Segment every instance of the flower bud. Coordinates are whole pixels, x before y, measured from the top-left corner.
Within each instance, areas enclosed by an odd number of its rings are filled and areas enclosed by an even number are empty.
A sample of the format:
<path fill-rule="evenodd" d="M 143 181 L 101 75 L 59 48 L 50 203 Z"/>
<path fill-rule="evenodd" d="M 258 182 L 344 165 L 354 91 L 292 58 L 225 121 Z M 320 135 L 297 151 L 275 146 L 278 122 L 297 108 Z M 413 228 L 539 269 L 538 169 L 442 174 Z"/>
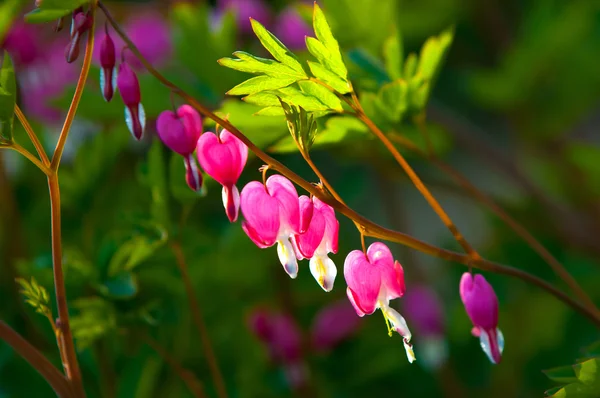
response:
<path fill-rule="evenodd" d="M 117 86 L 125 105 L 125 117 L 127 125 L 134 138 L 140 140 L 142 137 L 146 121 L 144 108 L 141 103 L 141 92 L 138 79 L 134 71 L 124 62 L 120 64 L 117 80 Z"/>
<path fill-rule="evenodd" d="M 115 47 L 114 43 L 109 34 L 107 28 L 106 28 L 104 37 L 100 45 L 100 61 L 101 65 L 100 76 L 100 82 L 103 98 L 108 102 L 112 99 L 117 83 L 117 75 L 116 62 Z"/>
<path fill-rule="evenodd" d="M 172 111 L 163 111 L 159 116 L 156 123 L 157 132 L 161 140 L 168 148 L 181 155 L 186 156 L 191 154 L 195 151 L 198 140 L 202 133 L 202 121 L 200 115 L 190 106 L 186 104 L 179 107 L 176 113 Z"/>
<path fill-rule="evenodd" d="M 65 50 L 65 55 L 67 63 L 72 63 L 78 58 L 80 50 L 80 41 L 82 36 L 91 28 L 93 20 L 89 13 L 84 13 L 82 9 L 79 8 L 73 12 L 72 20 L 70 41 Z"/>

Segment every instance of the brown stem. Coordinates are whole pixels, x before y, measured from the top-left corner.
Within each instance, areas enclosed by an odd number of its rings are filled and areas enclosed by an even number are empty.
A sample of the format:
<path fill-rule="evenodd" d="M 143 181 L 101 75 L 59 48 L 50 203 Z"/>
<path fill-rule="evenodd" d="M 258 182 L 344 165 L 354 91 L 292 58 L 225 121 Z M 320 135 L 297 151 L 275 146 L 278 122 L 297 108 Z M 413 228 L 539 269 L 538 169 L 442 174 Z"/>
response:
<path fill-rule="evenodd" d="M 99 6 L 106 15 L 107 19 L 132 52 L 152 75 L 163 84 L 201 113 L 227 129 L 245 144 L 252 152 L 272 169 L 277 171 L 305 190 L 332 206 L 336 210 L 356 223 L 363 234 L 373 237 L 399 243 L 432 256 L 490 272 L 513 276 L 537 286 L 547 291 L 591 320 L 596 326 L 600 327 L 600 317 L 547 282 L 537 277 L 519 269 L 482 259 L 473 260 L 470 256 L 443 249 L 419 240 L 409 235 L 382 227 L 360 215 L 353 210 L 323 192 L 259 148 L 234 126 L 216 115 L 184 91 L 168 80 L 147 61 L 116 22 L 103 3 L 99 2 Z"/>
<path fill-rule="evenodd" d="M 96 6 L 95 1 L 91 3 L 90 12 L 90 17 L 92 21 L 92 25 L 89 29 L 84 58 L 82 67 L 76 88 L 64 123 L 60 133 L 51 163 L 51 169 L 57 172 L 62 155 L 64 151 L 64 147 L 78 107 L 90 69 L 92 59 L 94 43 L 95 15 Z"/>
<path fill-rule="evenodd" d="M 44 149 L 41 143 L 32 128 L 27 119 L 17 104 L 15 104 L 15 109 L 14 111 L 23 127 L 27 133 L 37 152 L 42 162 L 46 167 L 50 166 L 50 161 L 46 154 Z"/>
<path fill-rule="evenodd" d="M 224 380 L 219 367 L 202 314 L 189 274 L 187 263 L 183 251 L 179 242 L 172 242 L 170 246 L 176 259 L 176 262 L 181 273 L 186 292 L 186 294 L 192 315 L 193 320 L 200 335 L 206 357 L 215 387 L 220 398 L 224 398 L 228 397 L 225 385 Z"/>
<path fill-rule="evenodd" d="M 51 172 L 48 166 L 44 165 L 42 162 L 26 149 L 15 142 L 13 142 L 9 145 L 0 148 L 5 148 L 12 149 L 19 153 L 25 157 L 29 160 L 38 168 L 48 176 Z"/>
<path fill-rule="evenodd" d="M 412 182 L 452 234 L 456 240 L 470 257 L 475 261 L 480 260 L 481 257 L 467 241 L 438 202 L 426 187 L 408 163 L 392 143 L 385 135 L 362 110 L 359 106 L 355 106 L 358 118 L 381 140 L 384 145 L 404 170 Z"/>
<path fill-rule="evenodd" d="M 560 278 L 565 282 L 582 303 L 592 310 L 598 311 L 594 303 L 586 292 L 581 287 L 562 264 L 524 227 L 508 214 L 487 195 L 475 186 L 466 178 L 456 170 L 436 157 L 429 155 L 408 139 L 398 134 L 390 134 L 389 137 L 407 149 L 429 160 L 441 170 L 452 178 L 460 185 L 474 198 L 487 207 L 509 226 L 518 235 L 537 253 L 543 258 L 556 274 Z"/>
<path fill-rule="evenodd" d="M 55 292 L 58 311 L 58 319 L 56 323 L 57 330 L 59 331 L 59 349 L 62 349 L 61 356 L 64 360 L 63 364 L 67 377 L 71 382 L 78 397 L 85 397 L 85 392 L 77 358 L 70 326 L 67 300 L 65 284 L 62 263 L 61 216 L 60 201 L 60 194 L 58 177 L 55 173 L 48 177 L 48 181 L 50 197 L 51 209 L 52 251 Z"/>
<path fill-rule="evenodd" d="M 178 374 L 181 379 L 186 385 L 194 397 L 199 398 L 207 398 L 203 385 L 193 372 L 183 367 L 181 363 L 178 362 L 176 358 L 169 354 L 168 350 L 163 347 L 156 340 L 145 334 L 143 337 L 145 341 L 162 359 L 164 361 L 170 365 L 174 372 Z"/>
<path fill-rule="evenodd" d="M 49 360 L 26 340 L 4 322 L 0 320 L 0 338 L 8 344 L 24 359 L 47 381 L 59 397 L 69 398 L 74 396 L 68 381 L 52 364 Z"/>

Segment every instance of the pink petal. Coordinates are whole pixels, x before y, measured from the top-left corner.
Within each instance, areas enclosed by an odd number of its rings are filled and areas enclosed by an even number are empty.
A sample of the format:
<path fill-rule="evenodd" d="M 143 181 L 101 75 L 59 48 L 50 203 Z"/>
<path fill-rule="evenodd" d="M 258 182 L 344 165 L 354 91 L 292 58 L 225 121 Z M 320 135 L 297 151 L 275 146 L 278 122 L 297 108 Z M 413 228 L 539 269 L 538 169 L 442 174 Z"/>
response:
<path fill-rule="evenodd" d="M 202 189 L 203 185 L 202 186 L 203 180 L 202 175 L 200 171 L 197 166 L 195 161 L 191 155 L 189 155 L 184 158 L 184 162 L 186 171 L 186 181 L 189 187 L 194 191 L 199 191 Z"/>
<path fill-rule="evenodd" d="M 326 224 L 323 216 L 320 211 L 314 211 L 308 228 L 305 233 L 296 236 L 296 241 L 300 252 L 304 258 L 311 258 L 323 240 Z M 301 201 L 301 207 L 307 208 L 306 207 L 303 202 L 307 201 Z M 311 203 L 309 197 L 303 196 Z M 308 207 L 312 209 L 312 206 Z"/>
<path fill-rule="evenodd" d="M 189 105 L 185 104 L 177 108 L 177 115 L 183 124 L 185 128 L 186 136 L 186 140 L 188 144 L 188 148 L 192 149 L 188 152 L 191 153 L 196 149 L 197 142 L 199 138 L 203 131 L 202 122 L 201 116 L 199 114 L 194 108 Z"/>
<path fill-rule="evenodd" d="M 197 142 L 190 140 L 182 119 L 173 112 L 168 110 L 162 112 L 158 117 L 156 123 L 157 134 L 163 143 L 171 150 L 183 156 L 186 156 L 193 153 Z"/>
<path fill-rule="evenodd" d="M 335 212 L 333 208 L 316 197 L 313 197 L 313 201 L 315 208 L 319 210 L 324 217 L 326 225 L 324 236 L 324 238 L 321 244 L 325 244 L 325 251 L 335 254 L 338 252 L 338 245 L 339 223 L 335 215 Z"/>
<path fill-rule="evenodd" d="M 348 288 L 348 294 L 351 301 L 355 307 L 365 314 L 372 314 L 376 308 L 379 293 L 381 286 L 381 277 L 379 268 L 369 262 L 366 255 L 361 250 L 354 250 L 348 254 L 345 260 L 344 267 L 344 275 Z M 359 316 L 362 316 L 358 310 Z"/>
<path fill-rule="evenodd" d="M 500 330 L 496 328 L 497 329 L 484 330 L 480 328 L 480 344 L 482 349 L 488 357 L 493 364 L 497 364 L 501 362 L 501 356 L 504 346 L 504 339 L 502 334 Z"/>
<path fill-rule="evenodd" d="M 380 242 L 375 242 L 368 247 L 367 255 L 372 263 L 376 265 L 379 269 L 381 274 L 383 288 L 385 289 L 385 296 L 387 301 L 400 297 L 404 294 L 405 288 L 403 270 L 399 263 L 394 261 L 392 254 L 387 245 Z"/>
<path fill-rule="evenodd" d="M 300 233 L 303 234 L 308 228 L 313 215 L 314 207 L 313 201 L 306 195 L 302 195 L 299 199 L 300 213 Z"/>
<path fill-rule="evenodd" d="M 223 139 L 220 141 L 214 133 L 208 132 L 200 136 L 197 145 L 197 153 L 198 159 L 202 167 L 210 176 L 223 185 L 234 185 L 237 181 L 245 164 L 247 157 L 247 147 L 239 145 L 240 141 L 228 132 L 220 134 Z"/>
<path fill-rule="evenodd" d="M 245 186 L 240 195 L 240 207 L 243 215 L 246 221 L 242 227 L 251 239 L 261 247 L 265 247 L 272 246 L 276 241 L 280 227 L 279 214 L 279 202 L 267 193 L 263 184 L 257 181 L 252 181 Z"/>
<path fill-rule="evenodd" d="M 491 285 L 485 279 L 482 275 L 478 274 L 474 276 L 467 272 L 462 275 L 459 289 L 461 298 L 465 307 L 467 313 L 474 325 L 487 330 L 496 330 L 498 323 L 498 302 L 497 297 Z"/>
<path fill-rule="evenodd" d="M 298 234 L 300 227 L 300 223 L 299 200 L 297 192 L 292 182 L 285 177 L 280 175 L 272 175 L 267 180 L 266 185 L 270 195 L 278 201 L 280 205 L 280 235 L 287 235 Z"/>
<path fill-rule="evenodd" d="M 229 218 L 230 222 L 235 222 L 237 219 L 239 210 L 240 202 L 240 195 L 237 187 L 234 185 L 230 187 L 223 186 L 222 194 L 222 198 L 227 217 Z"/>

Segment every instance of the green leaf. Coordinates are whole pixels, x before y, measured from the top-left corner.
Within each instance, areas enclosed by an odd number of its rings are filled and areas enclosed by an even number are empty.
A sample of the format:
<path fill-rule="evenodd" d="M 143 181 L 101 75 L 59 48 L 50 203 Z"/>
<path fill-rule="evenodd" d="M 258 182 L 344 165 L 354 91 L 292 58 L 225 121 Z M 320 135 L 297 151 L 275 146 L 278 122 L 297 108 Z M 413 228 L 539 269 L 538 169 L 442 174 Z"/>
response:
<path fill-rule="evenodd" d="M 275 59 L 306 77 L 306 75 L 302 66 L 294 54 L 278 39 L 261 24 L 256 20 L 251 18 L 251 22 L 252 28 L 257 37 L 265 48 Z"/>
<path fill-rule="evenodd" d="M 408 87 L 405 81 L 401 79 L 398 79 L 391 83 L 382 86 L 378 94 L 379 104 L 383 113 L 385 113 L 391 121 L 398 122 L 401 120 L 402 116 L 407 109 L 408 105 L 407 95 Z"/>
<path fill-rule="evenodd" d="M 369 131 L 365 125 L 357 119 L 349 117 L 331 117 L 325 124 L 325 128 L 318 132 L 312 145 L 312 148 L 325 147 L 346 142 L 353 142 L 370 138 Z M 287 136 L 268 150 L 272 152 L 286 153 L 298 151 L 298 148 L 291 136 Z"/>
<path fill-rule="evenodd" d="M 118 299 L 128 299 L 133 297 L 137 294 L 138 290 L 137 280 L 136 279 L 132 272 L 122 272 L 105 281 L 100 288 L 101 292 L 106 295 Z"/>
<path fill-rule="evenodd" d="M 568 365 L 567 366 L 563 366 L 552 368 L 547 370 L 543 370 L 543 373 L 550 379 L 556 382 L 561 383 L 569 383 L 577 381 L 573 367 L 574 366 Z"/>
<path fill-rule="evenodd" d="M 50 299 L 49 295 L 44 287 L 38 284 L 35 278 L 32 276 L 30 282 L 22 278 L 16 278 L 16 282 L 21 286 L 20 292 L 24 297 L 25 302 L 34 308 L 37 313 L 44 315 L 51 315 L 52 313 L 49 307 L 50 305 Z"/>
<path fill-rule="evenodd" d="M 383 53 L 386 70 L 390 79 L 394 80 L 402 78 L 402 73 L 403 51 L 402 43 L 398 29 L 395 29 L 395 32 L 389 37 L 388 37 L 384 43 Z"/>
<path fill-rule="evenodd" d="M 297 79 L 293 77 L 276 78 L 262 75 L 264 76 L 259 76 L 249 79 L 234 87 L 227 92 L 228 95 L 246 95 L 258 93 L 262 91 L 282 88 L 288 86 L 296 81 Z"/>
<path fill-rule="evenodd" d="M 311 95 L 298 90 L 292 87 L 286 87 L 276 91 L 282 94 L 281 97 L 283 99 L 287 102 L 301 107 L 308 111 L 318 111 L 320 110 L 325 111 L 329 109 L 327 105 L 326 105 L 317 98 Z"/>
<path fill-rule="evenodd" d="M 0 88 L 2 88 L 2 92 L 0 95 L 0 143 L 7 143 L 12 141 L 13 136 L 14 111 L 16 99 L 16 85 L 14 67 L 11 59 L 7 52 L 4 50 L 2 64 L 0 68 Z"/>
<path fill-rule="evenodd" d="M 598 391 L 600 391 L 600 358 L 593 358 L 580 363 L 573 366 L 575 374 L 578 380 L 583 384 L 587 386 L 593 386 L 598 387 Z"/>
<path fill-rule="evenodd" d="M 154 254 L 160 247 L 166 243 L 168 235 L 166 231 L 161 226 L 154 224 L 150 224 L 137 231 L 133 230 L 133 235 L 119 247 L 112 257 L 108 267 L 108 276 L 114 276 L 124 271 L 130 271 Z"/>
<path fill-rule="evenodd" d="M 352 92 L 351 87 L 349 83 L 341 78 L 337 75 L 327 69 L 322 65 L 314 62 L 308 61 L 309 66 L 312 73 L 316 78 L 322 81 L 330 86 L 335 90 L 341 94 L 346 94 Z"/>
<path fill-rule="evenodd" d="M 403 77 L 404 75 L 405 80 L 409 80 L 413 77 L 416 72 L 418 64 L 418 59 L 416 54 L 414 53 L 410 53 L 406 59 L 405 61 L 404 68 Z"/>
<path fill-rule="evenodd" d="M 153 219 L 160 225 L 166 226 L 170 226 L 170 220 L 168 200 L 168 191 L 166 173 L 166 163 L 164 158 L 163 143 L 157 139 L 155 139 L 148 153 L 147 162 L 147 177 L 146 184 L 150 187 L 152 200 L 151 211 Z"/>
<path fill-rule="evenodd" d="M 275 92 L 261 92 L 259 93 L 253 94 L 249 96 L 242 98 L 244 102 L 255 105 L 260 106 L 268 106 L 266 107 L 275 106 L 279 106 L 280 104 L 279 100 Z"/>
<path fill-rule="evenodd" d="M 3 42 L 6 33 L 10 27 L 13 20 L 18 14 L 20 10 L 23 0 L 4 0 L 0 6 L 0 42 Z"/>
<path fill-rule="evenodd" d="M 270 106 L 265 108 L 264 108 L 255 113 L 256 116 L 281 116 L 285 115 L 283 108 L 280 107 L 282 106 Z"/>
<path fill-rule="evenodd" d="M 77 8 L 90 2 L 90 0 L 43 0 L 40 6 L 32 11 L 25 15 L 25 21 L 32 23 L 42 23 L 52 21 L 62 17 L 70 13 Z"/>
<path fill-rule="evenodd" d="M 304 71 L 299 72 L 279 62 L 269 59 L 258 57 L 255 56 L 242 51 L 237 51 L 232 54 L 239 58 L 222 58 L 218 60 L 219 64 L 226 67 L 243 72 L 258 74 L 259 72 L 275 78 L 288 77 L 292 77 L 297 80 L 306 79 L 307 77 Z"/>
<path fill-rule="evenodd" d="M 441 63 L 451 44 L 453 39 L 454 32 L 454 28 L 449 28 L 438 36 L 430 37 L 424 44 L 421 50 L 417 71 L 427 80 L 433 79 L 441 67 Z"/>
<path fill-rule="evenodd" d="M 315 82 L 306 80 L 298 82 L 298 84 L 303 92 L 316 98 L 323 103 L 333 110 L 342 111 L 343 109 L 341 100 L 333 93 L 329 90 L 323 86 Z"/>
<path fill-rule="evenodd" d="M 83 350 L 108 333 L 115 330 L 117 325 L 116 318 L 116 312 L 113 305 L 106 300 L 100 297 L 88 297 L 78 299 L 70 303 L 73 308 L 79 312 L 71 318 L 71 326 L 78 350 Z"/>
<path fill-rule="evenodd" d="M 339 45 L 332 32 L 323 12 L 316 2 L 314 4 L 313 23 L 313 27 L 318 40 L 319 40 L 328 51 L 330 59 L 329 63 L 331 71 L 346 80 L 347 76 L 347 69 L 344 64 L 341 54 Z"/>

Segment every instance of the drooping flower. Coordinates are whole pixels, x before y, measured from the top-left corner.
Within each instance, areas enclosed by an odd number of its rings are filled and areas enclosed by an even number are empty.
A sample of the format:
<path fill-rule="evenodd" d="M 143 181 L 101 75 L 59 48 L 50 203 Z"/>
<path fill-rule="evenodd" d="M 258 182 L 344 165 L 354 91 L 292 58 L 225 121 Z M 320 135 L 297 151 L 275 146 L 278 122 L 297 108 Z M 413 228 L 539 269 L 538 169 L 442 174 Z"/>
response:
<path fill-rule="evenodd" d="M 341 342 L 347 338 L 357 330 L 359 326 L 360 319 L 356 317 L 355 312 L 350 304 L 345 300 L 341 300 L 328 305 L 319 312 L 314 318 L 311 329 L 311 347 L 317 351 L 327 351 L 332 349 Z"/>
<path fill-rule="evenodd" d="M 438 296 L 434 290 L 425 285 L 411 287 L 406 293 L 403 298 L 403 312 L 407 317 L 411 319 L 411 324 L 413 328 L 418 333 L 417 340 L 420 350 L 420 363 L 430 369 L 436 369 L 444 363 L 447 357 L 448 351 L 447 343 L 444 334 L 444 312 L 442 304 Z"/>
<path fill-rule="evenodd" d="M 310 198 L 304 195 L 299 198 L 301 221 L 301 233 L 294 236 L 294 242 L 297 249 L 296 255 L 299 260 L 306 258 L 309 259 L 309 264 L 312 275 L 322 288 L 328 292 L 332 290 L 337 272 L 336 267 L 332 260 L 327 257 L 328 253 L 337 253 L 338 247 L 338 239 L 339 223 L 336 218 L 333 208 L 320 200 L 316 197 Z"/>
<path fill-rule="evenodd" d="M 198 140 L 202 134 L 202 121 L 200 116 L 191 106 L 184 104 L 178 108 L 177 112 L 169 111 L 163 111 L 157 119 L 156 125 L 158 136 L 167 147 L 184 157 L 184 162 L 186 170 L 186 181 L 192 190 L 197 191 L 202 190 L 202 175 L 196 164 L 193 154 Z"/>
<path fill-rule="evenodd" d="M 113 41 L 109 34 L 107 25 L 105 27 L 105 34 L 100 45 L 100 61 L 101 65 L 100 74 L 100 82 L 103 98 L 108 102 L 112 99 L 117 83 L 116 55 L 115 46 Z"/>
<path fill-rule="evenodd" d="M 403 296 L 405 289 L 404 276 L 402 267 L 398 261 L 394 261 L 392 254 L 387 246 L 380 242 L 375 242 L 369 246 L 366 254 L 359 250 L 351 251 L 346 258 L 344 266 L 344 275 L 347 285 L 347 295 L 356 312 L 360 317 L 372 314 L 377 308 L 381 310 L 387 322 L 389 322 L 388 329 L 389 335 L 394 330 L 402 336 L 408 359 L 411 363 L 416 359 L 410 341 L 412 337 L 404 318 L 395 310 L 389 306 L 389 301 Z"/>
<path fill-rule="evenodd" d="M 240 203 L 240 195 L 236 185 L 246 163 L 248 155 L 248 148 L 243 142 L 224 128 L 218 136 L 210 132 L 203 134 L 198 141 L 197 146 L 197 154 L 199 163 L 204 170 L 208 174 L 223 186 L 222 194 L 223 204 L 230 222 L 234 222 L 237 220 Z"/>
<path fill-rule="evenodd" d="M 141 103 L 141 92 L 138 79 L 134 71 L 130 68 L 126 62 L 122 62 L 119 66 L 117 82 L 118 89 L 125 105 L 125 119 L 128 127 L 133 136 L 139 141 L 142 137 L 145 126 L 146 120 L 144 107 Z"/>
<path fill-rule="evenodd" d="M 294 234 L 298 233 L 300 228 L 299 201 L 297 192 L 292 182 L 280 175 L 272 175 L 267 180 L 265 185 L 257 181 L 252 181 L 245 186 L 240 195 L 240 208 L 245 219 L 242 223 L 242 227 L 251 240 L 260 248 L 267 248 L 277 243 L 277 248 L 279 259 L 285 270 L 292 278 L 297 278 L 298 266 L 294 249 L 290 240 Z"/>
<path fill-rule="evenodd" d="M 36 27 L 17 20 L 11 26 L 7 32 L 0 46 L 2 48 L 8 51 L 15 64 L 21 67 L 25 67 L 33 63 L 39 58 L 44 55 L 43 51 L 43 47 L 40 43 L 40 38 Z"/>
<path fill-rule="evenodd" d="M 173 51 L 171 41 L 171 30 L 165 17 L 156 12 L 145 12 L 137 14 L 133 14 L 131 19 L 126 22 L 125 31 L 141 53 L 149 62 L 155 66 L 160 66 L 166 62 L 170 57 Z M 127 53 L 125 58 L 130 65 L 137 70 L 142 69 L 144 65 L 131 53 Z"/>
<path fill-rule="evenodd" d="M 281 12 L 277 17 L 273 32 L 286 46 L 292 50 L 301 50 L 305 49 L 305 36 L 311 36 L 313 33 L 310 27 L 302 18 L 295 7 L 288 7 Z"/>
<path fill-rule="evenodd" d="M 460 283 L 460 295 L 466 311 L 474 326 L 472 330 L 473 335 L 480 338 L 481 347 L 492 363 L 496 364 L 501 361 L 501 356 L 504 346 L 504 338 L 498 326 L 498 299 L 492 287 L 481 274 L 473 275 L 467 272 L 463 274 Z"/>
<path fill-rule="evenodd" d="M 67 63 L 72 63 L 78 58 L 80 50 L 80 45 L 81 37 L 92 27 L 92 16 L 88 13 L 84 13 L 81 7 L 73 11 L 69 45 L 65 49 L 65 55 Z"/>

